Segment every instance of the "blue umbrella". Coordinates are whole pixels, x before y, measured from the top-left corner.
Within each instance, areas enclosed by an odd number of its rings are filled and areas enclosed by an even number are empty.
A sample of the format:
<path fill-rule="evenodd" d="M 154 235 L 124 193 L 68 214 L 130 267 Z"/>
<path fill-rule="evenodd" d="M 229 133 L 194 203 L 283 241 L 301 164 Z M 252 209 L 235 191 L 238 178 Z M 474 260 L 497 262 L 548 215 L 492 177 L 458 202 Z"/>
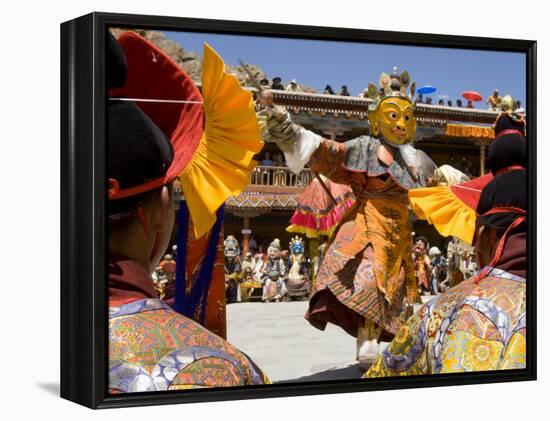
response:
<path fill-rule="evenodd" d="M 437 89 L 434 87 L 430 85 L 425 85 L 417 90 L 418 93 L 421 94 L 425 95 L 426 94 L 430 94 L 436 92 Z"/>

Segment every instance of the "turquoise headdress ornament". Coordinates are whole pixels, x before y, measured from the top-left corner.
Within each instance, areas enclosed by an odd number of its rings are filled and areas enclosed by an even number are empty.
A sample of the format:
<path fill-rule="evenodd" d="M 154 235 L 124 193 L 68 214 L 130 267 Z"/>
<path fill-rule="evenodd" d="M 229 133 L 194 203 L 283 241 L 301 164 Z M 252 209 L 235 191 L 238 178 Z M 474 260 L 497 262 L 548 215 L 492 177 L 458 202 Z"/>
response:
<path fill-rule="evenodd" d="M 390 97 L 397 97 L 405 99 L 412 103 L 413 103 L 412 98 L 415 94 L 416 88 L 415 81 L 410 86 L 410 95 L 407 92 L 410 82 L 410 76 L 406 70 L 399 75 L 397 71 L 397 67 L 394 67 L 393 72 L 389 75 L 384 72 L 381 74 L 379 82 L 380 87 L 379 88 L 373 83 L 369 83 L 367 90 L 367 97 L 373 101 L 369 105 L 369 111 L 375 111 L 383 100 Z"/>
<path fill-rule="evenodd" d="M 300 254 L 304 252 L 304 245 L 302 239 L 298 236 L 296 236 L 290 241 L 289 246 L 290 250 L 293 255 Z"/>

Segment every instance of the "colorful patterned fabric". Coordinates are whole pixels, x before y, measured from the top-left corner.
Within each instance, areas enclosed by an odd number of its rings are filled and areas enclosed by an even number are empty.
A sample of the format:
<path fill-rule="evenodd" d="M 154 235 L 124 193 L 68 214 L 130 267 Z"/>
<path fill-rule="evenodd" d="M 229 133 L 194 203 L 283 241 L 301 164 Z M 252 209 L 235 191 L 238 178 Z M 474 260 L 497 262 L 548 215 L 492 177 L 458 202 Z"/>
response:
<path fill-rule="evenodd" d="M 295 210 L 290 220 L 291 225 L 285 229 L 289 232 L 303 234 L 310 238 L 320 238 L 321 235 L 330 236 L 348 209 L 352 207 L 355 202 L 353 192 L 349 186 L 338 184 L 333 182 L 321 175 L 319 179 L 315 178 L 307 187 L 300 196 Z M 325 190 L 320 180 L 324 183 L 330 195 Z"/>
<path fill-rule="evenodd" d="M 525 322 L 526 300 L 526 290 L 525 279 L 495 268 L 477 284 L 473 277 L 432 300 L 425 305 L 401 327 L 398 333 L 388 347 L 368 371 L 364 377 L 400 376 L 526 368 L 526 326 Z"/>
<path fill-rule="evenodd" d="M 384 164 L 378 159 L 377 150 L 381 143 L 378 139 L 368 136 L 360 136 L 345 143 L 345 153 L 342 164 L 344 168 L 350 171 L 367 173 L 372 177 L 388 174 L 398 185 L 407 190 L 415 188 L 426 187 L 428 181 L 424 174 L 420 171 L 418 179 L 412 177 L 398 150 L 394 154 L 394 160 L 389 166 Z"/>
<path fill-rule="evenodd" d="M 222 387 L 266 384 L 270 381 L 255 364 L 244 354 L 216 335 L 210 332 L 195 322 L 175 312 L 161 300 L 149 298 L 110 308 L 109 319 L 109 388 L 112 393 L 123 393 L 213 387 Z"/>
<path fill-rule="evenodd" d="M 310 168 L 326 176 L 334 182 L 351 186 L 356 196 L 356 204 L 344 217 L 331 240 L 316 278 L 308 312 L 305 317 L 316 327 L 324 329 L 323 313 L 316 311 L 317 294 L 328 290 L 345 306 L 365 319 L 375 322 L 392 335 L 396 333 L 404 320 L 402 314 L 404 297 L 410 304 L 419 300 L 412 257 L 411 227 L 408 218 L 408 206 L 407 191 L 393 179 L 391 172 L 385 177 L 383 172 L 374 174 L 352 171 L 344 167 L 344 161 L 349 167 L 351 160 L 350 151 L 354 143 L 360 150 L 356 153 L 366 159 L 365 153 L 376 158 L 372 144 L 365 144 L 370 138 L 362 138 L 342 144 L 324 139 L 309 161 Z M 350 334 L 356 333 L 357 326 L 341 326 Z"/>

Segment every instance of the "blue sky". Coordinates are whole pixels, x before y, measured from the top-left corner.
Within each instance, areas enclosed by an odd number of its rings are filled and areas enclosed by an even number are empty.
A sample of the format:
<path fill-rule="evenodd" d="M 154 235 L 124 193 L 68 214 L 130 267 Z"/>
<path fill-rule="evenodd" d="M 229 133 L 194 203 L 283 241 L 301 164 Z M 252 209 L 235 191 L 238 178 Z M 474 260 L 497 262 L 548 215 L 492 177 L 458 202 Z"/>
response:
<path fill-rule="evenodd" d="M 330 41 L 300 40 L 280 38 L 179 32 L 165 32 L 167 37 L 179 43 L 186 50 L 202 54 L 202 43 L 207 42 L 219 53 L 226 63 L 236 65 L 240 57 L 245 62 L 259 65 L 270 77 L 280 76 L 285 83 L 295 77 L 299 83 L 316 88 L 320 93 L 328 83 L 337 92 L 343 84 L 347 85 L 352 95 L 358 95 L 371 81 L 377 84 L 382 71 L 389 73 L 397 65 L 399 73 L 406 68 L 418 88 L 427 84 L 437 87 L 438 91 L 431 95 L 436 103 L 441 94 L 454 100 L 461 97 L 462 92 L 466 90 L 478 91 L 486 99 L 496 87 L 500 90 L 501 95 L 510 94 L 525 106 L 526 86 L 525 57 L 523 53 L 501 52 L 359 43 Z M 485 108 L 485 102 L 476 106 Z"/>

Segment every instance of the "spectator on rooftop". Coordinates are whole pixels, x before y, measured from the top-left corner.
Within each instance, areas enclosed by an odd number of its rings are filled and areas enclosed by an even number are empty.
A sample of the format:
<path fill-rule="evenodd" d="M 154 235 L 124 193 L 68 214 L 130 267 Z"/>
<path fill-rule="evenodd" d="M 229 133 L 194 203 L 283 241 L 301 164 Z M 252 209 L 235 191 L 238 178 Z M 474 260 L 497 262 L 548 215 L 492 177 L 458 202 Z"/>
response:
<path fill-rule="evenodd" d="M 452 100 L 448 100 L 447 102 L 447 106 L 450 107 L 454 106 L 452 104 Z"/>
<path fill-rule="evenodd" d="M 422 92 L 421 94 L 420 92 L 415 100 L 415 104 L 420 103 L 420 104 L 424 103 L 423 96 Z"/>
<path fill-rule="evenodd" d="M 502 99 L 499 94 L 499 90 L 498 89 L 494 89 L 493 93 L 487 100 L 487 106 L 488 104 L 490 110 L 496 110 L 499 106 L 502 100 Z"/>
<path fill-rule="evenodd" d="M 438 105 L 443 106 L 444 106 L 444 101 L 443 99 L 439 99 L 438 104 Z"/>
<path fill-rule="evenodd" d="M 462 106 L 462 101 L 459 99 L 457 99 L 456 102 L 456 107 L 462 107 L 463 105 Z"/>
<path fill-rule="evenodd" d="M 272 80 L 272 82 L 271 89 L 278 90 L 284 90 L 284 86 L 281 83 L 282 79 L 279 77 L 274 77 Z"/>
<path fill-rule="evenodd" d="M 344 96 L 350 96 L 347 85 L 343 85 L 339 94 L 339 95 Z"/>
<path fill-rule="evenodd" d="M 285 90 L 289 92 L 297 92 L 299 91 L 299 87 L 297 82 L 296 79 L 292 79 L 288 85 L 287 86 Z"/>
<path fill-rule="evenodd" d="M 471 109 L 475 108 L 473 102 L 470 100 L 468 100 L 466 107 L 466 108 L 470 108 Z"/>
<path fill-rule="evenodd" d="M 335 93 L 331 86 L 330 85 L 326 85 L 325 89 L 324 90 L 324 94 L 334 95 Z"/>
<path fill-rule="evenodd" d="M 426 100 L 426 104 L 431 105 L 432 105 L 432 98 L 430 97 L 429 96 Z"/>
<path fill-rule="evenodd" d="M 525 109 L 521 106 L 521 104 L 520 100 L 517 100 L 515 104 L 515 112 L 518 113 L 525 113 Z"/>
<path fill-rule="evenodd" d="M 259 83 L 262 87 L 269 88 L 269 80 L 266 78 L 262 78 L 259 82 Z"/>

